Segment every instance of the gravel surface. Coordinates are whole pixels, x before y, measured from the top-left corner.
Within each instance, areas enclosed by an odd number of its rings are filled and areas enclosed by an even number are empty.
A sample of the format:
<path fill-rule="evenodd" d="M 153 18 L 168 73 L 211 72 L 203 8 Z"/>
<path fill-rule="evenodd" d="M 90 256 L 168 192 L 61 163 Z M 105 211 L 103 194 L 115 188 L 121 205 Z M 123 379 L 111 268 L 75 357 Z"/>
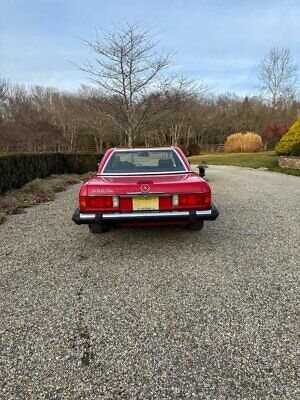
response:
<path fill-rule="evenodd" d="M 210 166 L 208 176 L 220 214 L 218 221 L 206 223 L 201 232 L 189 232 L 180 227 L 152 228 L 123 228 L 101 235 L 90 235 L 86 226 L 76 226 L 70 219 L 77 202 L 78 184 L 58 195 L 56 201 L 28 209 L 26 214 L 11 217 L 0 228 L 0 336 L 1 354 L 0 375 L 0 399 L 215 399 L 300 399 L 297 351 L 297 312 L 299 308 L 299 228 L 300 178 L 286 175 L 235 167 Z"/>

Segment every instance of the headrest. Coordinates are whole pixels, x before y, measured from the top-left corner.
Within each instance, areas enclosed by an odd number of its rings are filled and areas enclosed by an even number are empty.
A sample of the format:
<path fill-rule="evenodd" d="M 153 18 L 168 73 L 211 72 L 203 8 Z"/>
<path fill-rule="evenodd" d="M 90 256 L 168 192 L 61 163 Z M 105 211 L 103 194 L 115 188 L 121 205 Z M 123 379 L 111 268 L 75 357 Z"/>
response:
<path fill-rule="evenodd" d="M 158 163 L 158 166 L 161 168 L 165 168 L 163 169 L 169 168 L 173 168 L 173 163 L 171 159 L 160 159 Z"/>

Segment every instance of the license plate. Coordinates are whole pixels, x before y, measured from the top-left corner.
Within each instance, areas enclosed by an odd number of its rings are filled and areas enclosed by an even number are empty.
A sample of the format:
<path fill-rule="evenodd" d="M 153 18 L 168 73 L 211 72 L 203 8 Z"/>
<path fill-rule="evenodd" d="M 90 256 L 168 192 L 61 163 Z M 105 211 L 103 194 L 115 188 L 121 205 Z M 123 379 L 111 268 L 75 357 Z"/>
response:
<path fill-rule="evenodd" d="M 159 210 L 159 198 L 157 197 L 149 197 L 145 198 L 133 198 L 133 210 L 136 211 L 156 210 Z"/>

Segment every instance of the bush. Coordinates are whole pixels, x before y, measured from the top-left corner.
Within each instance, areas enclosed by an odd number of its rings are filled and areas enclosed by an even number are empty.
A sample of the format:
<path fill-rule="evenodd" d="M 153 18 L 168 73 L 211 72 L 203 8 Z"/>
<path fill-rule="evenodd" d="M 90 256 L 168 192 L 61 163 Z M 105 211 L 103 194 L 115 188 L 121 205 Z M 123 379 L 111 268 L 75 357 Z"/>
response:
<path fill-rule="evenodd" d="M 261 150 L 262 148 L 262 139 L 260 135 L 256 133 L 252 132 L 246 132 L 243 136 L 243 152 L 257 152 Z"/>
<path fill-rule="evenodd" d="M 262 134 L 262 138 L 264 143 L 265 149 L 274 149 L 275 147 L 287 130 L 285 126 L 281 125 L 273 124 L 268 124 L 265 128 Z"/>
<path fill-rule="evenodd" d="M 296 121 L 289 129 L 287 133 L 283 136 L 278 144 L 275 149 L 275 150 L 278 155 L 289 155 L 300 156 L 300 116 Z"/>
<path fill-rule="evenodd" d="M 188 151 L 189 156 L 199 155 L 201 150 L 199 145 L 195 144 L 190 144 L 187 149 Z"/>
<path fill-rule="evenodd" d="M 186 157 L 194 156 L 195 155 L 199 155 L 201 150 L 200 146 L 196 144 L 191 144 L 187 146 L 183 145 L 179 145 L 178 147 L 182 150 Z"/>
<path fill-rule="evenodd" d="M 101 160 L 102 159 L 102 155 L 96 154 L 63 154 L 65 163 L 65 168 L 67 173 L 83 174 L 83 173 L 97 170 L 98 164 Z"/>
<path fill-rule="evenodd" d="M 102 156 L 97 154 L 67 154 L 58 153 L 24 154 L 23 153 L 0 156 L 0 195 L 13 188 L 19 188 L 25 184 L 37 178 L 43 178 L 55 174 L 73 173 L 80 174 L 97 169 L 97 163 L 101 160 Z"/>
<path fill-rule="evenodd" d="M 185 156 L 188 156 L 186 157 L 190 156 L 189 151 L 188 153 L 188 148 L 184 145 L 179 145 L 178 147 L 181 149 Z"/>
<path fill-rule="evenodd" d="M 224 149 L 225 152 L 240 152 L 242 151 L 243 143 L 243 134 L 241 133 L 230 134 L 226 139 Z"/>
<path fill-rule="evenodd" d="M 261 137 L 257 133 L 251 132 L 246 132 L 245 134 L 239 133 L 233 134 L 227 137 L 226 139 L 225 146 L 224 148 L 225 152 L 256 152 L 261 150 L 262 146 L 262 141 Z"/>

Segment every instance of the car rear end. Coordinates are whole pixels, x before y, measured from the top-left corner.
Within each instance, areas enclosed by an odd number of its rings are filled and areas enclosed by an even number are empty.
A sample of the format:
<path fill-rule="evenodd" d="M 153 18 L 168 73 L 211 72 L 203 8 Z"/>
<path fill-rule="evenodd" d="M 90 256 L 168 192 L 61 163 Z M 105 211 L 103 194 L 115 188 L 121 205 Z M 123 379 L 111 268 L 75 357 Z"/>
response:
<path fill-rule="evenodd" d="M 79 207 L 73 215 L 74 222 L 78 224 L 88 224 L 92 232 L 98 227 L 100 231 L 108 230 L 112 226 L 168 225 L 173 224 L 182 224 L 201 229 L 205 220 L 215 220 L 218 216 L 218 211 L 211 203 L 211 191 L 207 182 L 190 170 L 186 161 L 183 170 L 177 173 L 167 173 L 170 171 L 154 174 L 128 174 L 124 176 L 109 174 L 101 174 L 82 186 L 79 195 Z"/>
<path fill-rule="evenodd" d="M 190 224 L 206 220 L 214 220 L 218 217 L 218 212 L 211 202 L 211 194 L 209 186 L 203 193 L 151 193 L 111 195 L 107 194 L 89 195 L 88 184 L 83 185 L 79 195 L 79 207 L 74 214 L 73 219 L 77 224 L 102 224 L 107 226 L 126 225 L 145 225 L 180 224 Z"/>

